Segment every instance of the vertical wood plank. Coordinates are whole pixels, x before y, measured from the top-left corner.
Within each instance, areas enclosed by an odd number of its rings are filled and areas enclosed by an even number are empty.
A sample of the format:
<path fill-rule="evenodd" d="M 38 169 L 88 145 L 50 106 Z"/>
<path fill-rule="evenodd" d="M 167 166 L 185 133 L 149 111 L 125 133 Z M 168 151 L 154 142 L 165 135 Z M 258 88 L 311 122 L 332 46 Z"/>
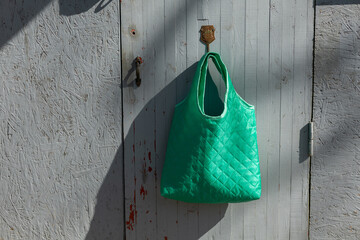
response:
<path fill-rule="evenodd" d="M 257 91 L 257 53 L 258 49 L 257 42 L 257 29 L 258 23 L 257 18 L 258 8 L 257 1 L 252 1 L 247 0 L 245 4 L 245 12 L 246 10 L 245 19 L 246 17 L 245 26 L 245 67 L 244 82 L 245 80 L 244 89 L 244 94 L 242 97 L 249 103 L 256 106 Z M 255 239 L 256 227 L 256 202 L 252 201 L 254 202 L 244 203 L 244 239 Z"/>
<path fill-rule="evenodd" d="M 197 19 L 200 20 L 208 20 L 209 18 L 209 4 L 208 2 L 212 0 L 198 0 L 197 3 Z"/>
<path fill-rule="evenodd" d="M 295 53 L 294 63 L 295 67 L 294 72 L 293 99 L 293 132 L 298 133 L 304 127 L 306 127 L 307 122 L 310 117 L 311 107 L 311 102 L 308 95 L 311 90 L 311 67 L 308 62 L 312 59 L 310 50 L 307 45 L 312 44 L 312 40 L 309 36 L 313 36 L 312 25 L 298 24 L 301 22 L 305 22 L 313 20 L 312 1 L 306 1 L 302 2 L 296 1 L 295 24 L 295 38 L 294 55 Z M 309 186 L 309 159 L 306 154 L 306 139 L 301 139 L 294 134 L 293 139 L 292 181 L 291 188 L 291 208 L 290 231 L 290 237 L 294 239 L 304 239 L 308 237 L 308 205 L 309 207 L 308 191 L 304 191 L 304 186 Z M 299 206 L 303 206 L 301 209 Z"/>
<path fill-rule="evenodd" d="M 220 52 L 222 59 L 227 67 L 231 78 L 234 83 L 234 78 L 238 80 L 238 77 L 233 75 L 231 72 L 233 71 L 234 58 L 231 53 L 232 52 L 232 48 L 238 44 L 242 44 L 234 37 L 235 33 L 234 28 L 235 28 L 234 17 L 234 5 L 237 5 L 231 0 L 221 1 L 220 10 L 221 19 L 220 20 L 220 31 L 218 31 L 217 36 L 220 41 Z M 220 210 L 223 217 L 220 223 L 220 228 L 221 236 L 225 239 L 232 239 L 232 220 L 233 216 L 232 215 L 234 211 L 232 209 L 234 204 L 224 204 Z M 224 96 L 226 89 L 220 84 L 220 95 Z M 241 206 L 240 208 L 241 212 L 242 210 Z"/>
<path fill-rule="evenodd" d="M 280 216 L 279 216 L 278 211 L 280 207 L 279 202 L 280 198 L 279 194 L 280 186 L 280 166 L 279 161 L 280 133 L 281 129 L 280 122 L 280 107 L 281 74 L 282 40 L 282 14 L 283 12 L 281 0 L 271 0 L 270 5 L 270 55 L 269 59 L 270 63 L 270 73 L 269 86 L 271 106 L 269 115 L 271 128 L 269 133 L 270 137 L 268 152 L 269 156 L 268 163 L 268 177 L 267 182 L 268 192 L 267 199 L 268 197 L 267 206 L 267 234 L 269 239 L 279 239 L 278 225 Z"/>
<path fill-rule="evenodd" d="M 217 223 L 221 220 L 223 215 L 222 208 L 225 204 L 199 204 L 199 235 L 200 239 L 228 239 L 224 231 L 221 235 L 221 225 Z M 212 0 L 208 0 L 203 2 L 202 8 L 206 10 L 208 14 L 205 21 L 199 21 L 199 26 L 198 28 L 200 31 L 201 25 L 206 24 L 212 25 L 216 28 L 215 34 L 216 40 L 210 44 L 210 52 L 220 52 L 221 43 L 221 39 L 219 35 L 221 32 L 221 1 Z M 216 85 L 223 86 L 223 81 L 221 76 L 218 72 L 215 66 L 210 59 L 208 68 L 209 72 L 208 72 Z M 206 47 L 201 43 L 199 43 L 199 50 L 198 59 L 200 59 L 205 52 Z"/>
<path fill-rule="evenodd" d="M 134 59 L 138 56 L 142 56 L 146 62 L 147 58 L 143 54 L 143 43 L 141 37 L 145 35 L 144 30 L 142 14 L 138 14 L 138 10 L 142 8 L 142 1 L 134 1 L 122 3 L 121 13 L 122 31 L 122 52 L 123 88 L 124 100 L 123 106 L 124 126 L 124 151 L 125 197 L 125 212 L 126 234 L 126 239 L 136 239 L 138 234 L 142 234 L 137 231 L 138 225 L 138 207 L 137 203 L 139 200 L 140 186 L 142 182 L 138 167 L 142 165 L 144 154 L 142 145 L 144 140 L 137 138 L 140 132 L 137 132 L 137 121 L 140 129 L 144 124 L 136 117 L 141 113 L 142 109 L 146 104 L 146 99 L 144 97 L 144 88 L 135 88 Z"/>
<path fill-rule="evenodd" d="M 292 152 L 293 118 L 292 110 L 293 108 L 293 92 L 292 85 L 293 87 L 294 49 L 294 13 L 295 2 L 290 0 L 291 1 L 282 1 L 282 7 L 283 11 L 282 16 L 282 36 L 281 71 L 281 80 L 280 84 L 281 90 L 281 96 L 280 109 L 281 113 L 280 120 L 281 131 L 280 136 L 280 167 L 279 200 L 278 225 L 279 239 L 290 239 L 290 211 L 291 201 L 290 197 L 291 193 L 291 176 Z"/>
<path fill-rule="evenodd" d="M 156 35 L 153 34 L 156 29 L 154 20 L 155 14 L 155 10 L 154 1 L 142 1 L 142 8 L 147 10 L 142 12 L 142 21 L 143 29 L 140 33 L 146 41 L 141 40 L 141 52 L 138 56 L 142 57 L 144 61 L 140 70 L 142 82 L 139 88 L 139 101 L 141 102 L 140 111 L 134 121 L 136 127 L 135 130 L 135 176 L 138 184 L 135 186 L 137 219 L 136 232 L 137 239 L 151 239 L 156 237 L 156 213 L 156 188 L 154 171 L 151 170 L 155 168 L 154 156 L 155 122 L 155 102 L 153 98 L 155 91 L 155 73 L 156 69 L 153 64 L 157 65 L 154 53 L 156 44 L 158 40 Z M 126 149 L 125 152 L 130 151 L 132 149 Z"/>
<path fill-rule="evenodd" d="M 165 158 L 168 134 L 170 130 L 172 114 L 176 103 L 176 84 L 174 69 L 175 68 L 168 64 L 174 63 L 173 54 L 175 50 L 175 27 L 176 19 L 172 19 L 170 10 L 174 5 L 174 3 L 170 1 L 158 0 L 155 5 L 158 10 L 156 14 L 157 18 L 154 23 L 158 28 L 156 32 L 158 36 L 156 55 L 157 67 L 155 74 L 155 83 L 156 93 L 155 102 L 156 114 L 155 119 L 156 125 L 154 130 L 156 134 L 156 142 L 154 146 L 156 154 L 156 169 L 154 169 L 156 175 L 157 187 L 157 214 L 156 237 L 153 239 L 178 239 L 177 226 L 178 222 L 177 205 L 176 201 L 170 199 L 166 199 L 160 195 L 160 188 L 162 168 Z"/>
<path fill-rule="evenodd" d="M 176 93 L 176 101 L 177 103 L 184 99 L 188 93 L 183 91 L 188 89 L 194 73 L 189 74 L 189 83 L 186 79 L 186 74 L 182 74 L 186 69 L 188 55 L 191 58 L 197 58 L 196 55 L 199 42 L 196 42 L 196 49 L 192 52 L 187 52 L 187 46 L 184 44 L 187 43 L 187 39 L 195 38 L 199 33 L 199 28 L 195 32 L 191 32 L 189 36 L 185 35 L 188 24 L 193 24 L 196 26 L 197 20 L 193 18 L 189 19 L 184 19 L 179 16 L 187 16 L 187 11 L 193 11 L 189 9 L 194 8 L 194 11 L 202 5 L 201 1 L 194 1 L 190 2 L 182 1 L 175 1 L 176 5 L 177 20 L 176 29 L 176 37 L 175 41 L 177 48 L 175 49 L 176 53 L 175 58 L 175 65 L 178 70 L 177 74 L 181 74 L 181 76 L 177 75 L 176 83 L 176 87 L 178 90 Z M 199 204 L 193 203 L 177 202 L 178 218 L 178 239 L 184 238 L 185 239 L 199 239 Z M 206 8 L 203 12 L 206 15 Z M 204 5 L 208 1 L 203 1 Z M 198 15 L 199 11 L 197 11 Z"/>
<path fill-rule="evenodd" d="M 199 37 L 198 18 L 204 18 L 207 14 L 207 10 L 204 5 L 207 4 L 207 1 L 182 1 L 185 6 L 185 11 L 184 15 L 188 17 L 185 22 L 186 28 L 190 27 L 186 31 L 186 53 L 185 57 L 186 65 L 191 64 L 192 60 L 197 61 L 198 59 L 198 49 L 199 42 L 192 40 Z M 185 203 L 180 201 L 177 202 L 178 220 L 178 230 L 177 228 L 178 239 L 184 238 L 189 239 L 199 239 L 199 204 L 193 203 Z M 177 87 L 182 86 L 187 86 L 178 91 L 176 95 L 176 103 L 180 102 L 186 95 L 188 93 L 181 91 L 187 89 L 188 89 L 190 84 L 191 84 L 194 72 L 193 72 L 178 79 Z M 188 82 L 187 84 L 185 79 L 183 79 L 188 77 L 189 84 Z M 188 52 L 188 49 L 192 49 L 193 50 Z M 180 68 L 184 70 L 182 65 Z M 180 38 L 183 39 L 184 36 Z M 190 29 L 193 31 L 189 31 Z"/>
<path fill-rule="evenodd" d="M 270 106 L 271 102 L 269 101 L 270 97 L 269 84 L 269 52 L 270 46 L 269 37 L 270 31 L 269 26 L 270 10 L 269 12 L 270 0 L 258 0 L 258 35 L 257 42 L 258 40 L 257 48 L 257 88 L 256 111 L 258 145 L 260 166 L 262 186 L 262 196 L 256 203 L 256 226 L 264 226 L 256 229 L 256 239 L 267 239 L 267 205 L 268 185 L 266 184 L 268 177 L 268 151 L 270 140 L 269 134 L 270 130 L 270 122 L 268 119 L 270 112 Z"/>
<path fill-rule="evenodd" d="M 234 86 L 238 93 L 243 97 L 245 91 L 244 86 L 245 80 L 244 76 L 245 72 L 245 48 L 244 50 L 245 42 L 245 14 L 246 10 L 245 5 L 245 1 L 237 1 L 228 0 L 224 1 L 221 1 L 221 33 L 220 37 L 222 58 L 227 67 Z M 230 227 L 230 239 L 243 239 L 244 234 L 243 230 L 244 230 L 244 204 L 229 204 L 227 211 L 223 220 L 224 223 L 228 223 L 230 226 L 224 225 L 225 226 Z"/>

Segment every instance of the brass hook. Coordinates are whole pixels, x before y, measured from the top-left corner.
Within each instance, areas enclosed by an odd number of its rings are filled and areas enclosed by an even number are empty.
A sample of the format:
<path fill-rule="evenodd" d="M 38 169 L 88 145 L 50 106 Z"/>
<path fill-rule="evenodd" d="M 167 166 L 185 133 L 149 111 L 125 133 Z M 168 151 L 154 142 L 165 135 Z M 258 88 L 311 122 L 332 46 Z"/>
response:
<path fill-rule="evenodd" d="M 200 39 L 205 45 L 206 43 L 207 51 L 208 53 L 210 50 L 210 46 L 209 48 L 210 43 L 211 43 L 215 40 L 215 36 L 214 31 L 215 33 L 215 29 L 213 25 L 202 25 L 200 31 L 201 35 Z"/>

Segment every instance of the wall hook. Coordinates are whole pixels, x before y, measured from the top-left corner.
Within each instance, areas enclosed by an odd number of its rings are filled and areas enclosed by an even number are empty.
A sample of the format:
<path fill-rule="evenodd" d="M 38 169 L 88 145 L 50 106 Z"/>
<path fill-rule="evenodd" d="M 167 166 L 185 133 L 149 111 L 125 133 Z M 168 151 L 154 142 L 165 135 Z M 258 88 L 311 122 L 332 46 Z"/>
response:
<path fill-rule="evenodd" d="M 135 82 L 138 87 L 141 85 L 140 70 L 140 64 L 144 63 L 143 62 L 142 58 L 138 56 L 138 58 L 137 56 L 135 60 L 136 68 L 136 78 Z"/>
<path fill-rule="evenodd" d="M 207 48 L 207 52 L 211 51 L 210 50 L 209 46 L 215 39 L 215 33 L 214 35 L 215 29 L 213 25 L 203 25 L 200 30 L 201 36 L 200 38 L 202 42 L 206 44 Z"/>

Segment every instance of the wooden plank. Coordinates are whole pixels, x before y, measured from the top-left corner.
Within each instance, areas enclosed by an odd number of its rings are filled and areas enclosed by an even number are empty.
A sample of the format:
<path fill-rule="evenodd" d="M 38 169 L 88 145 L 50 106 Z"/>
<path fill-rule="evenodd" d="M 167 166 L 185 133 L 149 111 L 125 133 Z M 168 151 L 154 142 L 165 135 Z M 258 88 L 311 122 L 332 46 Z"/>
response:
<path fill-rule="evenodd" d="M 217 37 L 220 41 L 220 52 L 222 59 L 227 67 L 231 78 L 234 83 L 234 79 L 237 79 L 235 75 L 234 77 L 231 72 L 233 68 L 229 65 L 233 62 L 233 57 L 231 53 L 233 44 L 239 44 L 235 38 L 234 40 L 234 19 L 233 8 L 234 4 L 232 0 L 221 1 L 220 10 L 221 19 L 220 20 L 220 30 L 217 31 Z M 221 237 L 224 239 L 232 239 L 232 217 L 233 211 L 231 211 L 233 204 L 224 204 L 220 210 L 221 215 L 223 215 L 220 225 Z M 220 95 L 223 96 L 225 95 L 225 88 L 220 84 Z"/>
<path fill-rule="evenodd" d="M 280 138 L 280 167 L 279 192 L 280 200 L 279 198 L 278 225 L 279 239 L 290 239 L 290 214 L 291 198 L 290 200 L 291 192 L 292 157 L 293 121 L 293 116 L 292 112 L 293 108 L 293 96 L 294 66 L 294 27 L 295 1 L 282 1 L 284 11 L 282 15 L 282 45 L 281 66 L 282 70 L 281 77 L 281 96 L 280 109 L 281 113 L 280 122 L 281 129 Z M 295 133 L 297 136 L 298 132 Z"/>
<path fill-rule="evenodd" d="M 296 1 L 295 10 L 295 22 L 294 69 L 293 100 L 293 117 L 294 121 L 293 126 L 293 139 L 291 189 L 291 202 L 290 237 L 293 239 L 308 239 L 308 233 L 309 191 L 305 191 L 305 186 L 309 186 L 309 159 L 307 156 L 307 141 L 306 133 L 300 133 L 307 124 L 310 118 L 311 108 L 311 99 L 309 93 L 311 92 L 312 74 L 312 65 L 310 61 L 312 58 L 312 50 L 308 46 L 313 44 L 312 38 L 313 36 L 313 24 L 309 24 L 313 21 L 313 2 L 309 1 L 300 2 Z M 308 24 L 300 24 L 298 23 L 308 22 Z"/>
<path fill-rule="evenodd" d="M 169 91 L 175 93 L 175 82 L 170 82 L 164 87 L 166 88 L 157 94 L 156 99 L 156 148 L 156 163 L 157 189 L 157 237 L 156 239 L 165 239 L 165 237 L 169 239 L 178 239 L 178 223 L 179 225 L 178 216 L 177 201 L 165 198 L 160 195 L 160 184 L 163 162 L 164 164 L 167 143 L 168 135 L 171 123 L 171 117 L 173 113 L 173 107 L 176 102 L 175 95 L 168 95 Z M 184 224 L 183 222 L 179 224 Z"/>
<path fill-rule="evenodd" d="M 270 141 L 268 151 L 269 156 L 268 161 L 268 178 L 266 183 L 268 188 L 267 203 L 267 237 L 271 239 L 279 239 L 278 222 L 280 217 L 278 211 L 281 207 L 279 204 L 280 197 L 279 193 L 280 183 L 280 165 L 279 161 L 280 133 L 281 129 L 280 122 L 280 116 L 281 112 L 279 107 L 281 102 L 281 79 L 282 71 L 281 67 L 282 47 L 282 16 L 284 9 L 282 9 L 282 0 L 272 0 L 270 4 L 270 55 L 269 59 L 270 63 L 269 79 L 270 83 L 269 85 L 270 97 L 269 101 L 271 101 L 269 117 L 270 125 L 271 126 L 269 134 Z"/>
<path fill-rule="evenodd" d="M 257 39 L 258 43 L 257 58 L 257 90 L 256 109 L 258 145 L 260 166 L 262 186 L 262 196 L 256 203 L 256 226 L 265 226 L 263 227 L 258 227 L 256 231 L 256 239 L 267 239 L 267 205 L 268 185 L 266 184 L 268 177 L 267 173 L 268 163 L 268 151 L 270 139 L 269 137 L 270 127 L 270 122 L 268 118 L 270 112 L 270 108 L 269 73 L 269 36 L 270 32 L 269 25 L 269 17 L 270 13 L 268 7 L 264 7 L 270 5 L 270 0 L 258 0 L 258 35 Z"/>
<path fill-rule="evenodd" d="M 157 68 L 155 74 L 155 86 L 156 90 L 155 103 L 155 130 L 156 141 L 154 148 L 156 155 L 156 167 L 154 170 L 156 175 L 157 197 L 157 214 L 156 237 L 153 239 L 178 239 L 177 228 L 178 221 L 177 210 L 177 202 L 173 200 L 164 198 L 160 194 L 160 187 L 162 168 L 165 158 L 168 135 L 170 130 L 172 114 L 176 103 L 176 86 L 174 66 L 169 64 L 174 64 L 175 39 L 176 19 L 172 18 L 170 10 L 174 7 L 174 2 L 168 1 L 158 1 L 155 6 L 158 8 L 157 18 L 154 22 L 159 28 L 157 32 L 159 40 L 156 52 L 157 62 Z M 160 28 L 164 28 L 163 32 Z"/>
<path fill-rule="evenodd" d="M 221 230 L 222 225 L 218 224 L 221 220 L 224 214 L 222 211 L 222 207 L 226 207 L 227 204 L 199 204 L 199 215 L 198 219 L 199 239 L 227 239 L 226 233 Z M 216 28 L 215 33 L 217 38 L 219 38 L 221 31 L 221 1 L 212 0 L 208 0 L 203 2 L 202 8 L 206 9 L 208 14 L 206 17 L 207 24 L 212 25 Z M 208 72 L 216 85 L 220 87 L 224 85 L 221 75 L 217 70 L 211 59 L 210 59 L 208 67 L 209 72 Z M 216 40 L 210 44 L 210 51 L 220 52 L 220 47 L 221 39 Z M 199 48 L 198 59 L 200 59 L 204 53 L 205 47 L 202 43 L 199 43 Z M 199 25 L 198 30 L 204 24 L 203 21 L 199 21 Z"/>
<path fill-rule="evenodd" d="M 186 203 L 179 201 L 177 204 L 178 221 L 178 225 L 177 232 L 178 239 L 184 238 L 185 239 L 198 239 L 199 237 L 198 223 L 199 209 L 199 204 Z M 186 20 L 186 28 L 193 24 L 193 27 L 189 28 L 193 31 L 186 30 L 186 42 L 193 42 L 190 46 L 185 48 L 187 51 L 185 60 L 187 64 L 191 63 L 191 60 L 198 61 L 198 49 L 199 41 L 192 41 L 199 37 L 198 18 L 198 14 L 201 14 L 198 10 L 199 7 L 202 7 L 204 1 L 186 1 L 185 16 L 189 16 Z M 183 78 L 186 74 L 177 80 L 180 81 L 176 83 L 176 87 L 180 86 L 182 90 L 186 90 L 187 88 L 181 86 L 186 86 L 186 82 Z M 178 91 L 176 95 L 176 103 L 180 102 L 187 94 L 186 92 Z M 188 75 L 189 79 L 189 84 L 191 84 L 194 71 L 193 73 Z M 192 51 L 188 52 L 189 49 L 192 49 Z"/>
<path fill-rule="evenodd" d="M 144 27 L 142 24 L 142 14 L 138 14 L 138 10 L 143 8 L 141 1 L 133 1 L 131 2 L 123 2 L 121 8 L 122 36 L 122 58 L 123 80 L 123 90 L 124 98 L 123 105 L 124 127 L 124 164 L 125 186 L 125 212 L 126 238 L 131 239 L 136 239 L 138 234 L 137 228 L 138 224 L 138 207 L 137 203 L 139 200 L 140 187 L 143 178 L 139 177 L 137 166 L 141 165 L 145 152 L 141 152 L 142 148 L 141 145 L 143 141 L 138 139 L 136 130 L 138 123 L 140 128 L 143 124 L 137 117 L 141 112 L 142 108 L 147 104 L 143 96 L 144 92 L 144 88 L 135 88 L 134 60 L 138 56 L 142 56 L 146 62 L 147 57 L 142 50 L 144 46 L 140 36 L 144 36 Z M 150 84 L 143 80 L 142 86 Z"/>
<path fill-rule="evenodd" d="M 209 11 L 209 0 L 198 0 L 197 3 L 197 19 L 200 20 L 208 20 L 210 16 L 210 13 L 208 13 L 212 10 Z"/>
<path fill-rule="evenodd" d="M 164 220 L 169 221 L 169 216 L 164 217 L 164 210 L 168 210 L 167 214 L 173 210 L 175 205 L 166 206 L 158 211 L 158 209 L 163 200 L 159 193 L 159 186 L 160 182 L 158 176 L 161 172 L 161 168 L 158 168 L 163 159 L 159 159 L 159 154 L 156 148 L 156 141 L 158 141 L 158 147 L 163 150 L 165 141 L 159 140 L 158 136 L 162 136 L 163 132 L 161 131 L 156 132 L 156 129 L 162 129 L 156 124 L 165 122 L 160 116 L 165 115 L 166 110 L 159 103 L 163 98 L 167 82 L 165 77 L 171 77 L 170 73 L 174 73 L 175 64 L 171 65 L 170 59 L 166 53 L 171 53 L 171 51 L 165 52 L 165 46 L 170 49 L 165 43 L 171 35 L 171 31 L 175 32 L 173 26 L 176 22 L 171 13 L 166 13 L 164 7 L 164 1 L 153 1 L 155 2 L 139 1 L 133 3 L 132 9 L 138 10 L 142 10 L 141 18 L 134 18 L 137 24 L 132 23 L 132 26 L 140 25 L 142 30 L 137 29 L 137 37 L 129 38 L 125 40 L 131 41 L 132 47 L 136 44 L 137 55 L 133 54 L 133 58 L 140 55 L 144 61 L 141 68 L 142 85 L 137 88 L 131 85 L 134 92 L 132 96 L 136 101 L 129 101 L 129 107 L 135 116 L 127 115 L 124 108 L 125 121 L 130 122 L 137 126 L 133 133 L 129 132 L 126 137 L 130 139 L 135 143 L 135 163 L 131 166 L 129 163 L 130 172 L 133 172 L 136 182 L 135 186 L 130 184 L 132 179 L 130 176 L 127 194 L 130 207 L 133 201 L 136 207 L 135 214 L 136 228 L 132 231 L 127 231 L 127 238 L 131 238 L 157 239 L 160 235 L 163 239 L 167 233 L 164 228 L 156 228 L 159 224 L 163 227 Z M 170 224 L 175 225 L 175 220 L 167 224 L 169 230 L 174 229 Z M 169 93 L 164 95 L 167 97 L 175 94 Z M 125 149 L 131 155 L 130 148 Z M 165 25 L 165 20 L 169 20 L 167 25 Z M 132 13 L 131 17 L 139 14 Z M 134 192 L 134 200 L 132 197 L 132 192 Z M 177 49 L 173 47 L 173 53 Z M 158 110 L 155 104 L 159 104 Z M 175 219 L 177 215 L 172 214 Z M 128 59 L 131 64 L 132 59 Z M 167 73 L 164 69 L 168 69 Z M 167 34 L 165 38 L 165 31 Z"/>
<path fill-rule="evenodd" d="M 245 49 L 244 50 L 245 42 L 245 1 L 237 1 L 227 0 L 225 1 L 221 1 L 221 31 L 220 38 L 222 59 L 226 65 L 235 88 L 240 95 L 244 96 L 244 73 L 245 61 L 244 63 Z M 222 222 L 224 231 L 228 230 L 230 233 L 230 239 L 243 239 L 244 205 L 242 204 L 229 204 Z"/>
<path fill-rule="evenodd" d="M 137 224 L 135 229 L 136 233 L 136 238 L 141 239 L 152 239 L 156 237 L 156 189 L 155 178 L 154 171 L 150 170 L 155 168 L 154 156 L 155 122 L 155 102 L 153 98 L 155 94 L 155 73 L 156 69 L 153 65 L 157 66 L 156 59 L 154 55 L 154 47 L 158 40 L 154 33 L 155 27 L 154 16 L 155 6 L 153 1 L 143 1 L 140 6 L 147 11 L 142 11 L 142 16 L 139 20 L 143 27 L 142 31 L 138 33 L 148 41 L 140 40 L 141 48 L 138 50 L 142 50 L 140 54 L 144 62 L 141 67 L 141 75 L 142 81 L 138 92 L 140 112 L 136 116 L 134 120 L 135 126 L 135 176 L 137 183 L 134 190 L 136 195 Z M 125 158 L 127 152 L 132 152 L 131 148 L 125 150 Z M 130 120 L 124 117 L 125 121 Z"/>
<path fill-rule="evenodd" d="M 258 8 L 257 1 L 246 1 L 245 8 L 246 13 L 245 16 L 245 68 L 245 80 L 244 89 L 245 91 L 242 97 L 249 103 L 256 106 L 257 92 L 257 53 L 258 49 L 257 42 L 257 33 L 258 19 L 257 21 Z M 256 229 L 259 226 L 256 226 L 256 201 L 251 201 L 253 202 L 244 203 L 244 239 L 255 239 Z"/>
<path fill-rule="evenodd" d="M 189 24 L 197 25 L 197 18 L 184 19 L 179 16 L 187 16 L 187 11 L 194 11 L 195 12 L 198 6 L 197 1 L 188 2 L 182 1 L 176 1 L 176 14 L 178 14 L 175 37 L 174 43 L 177 47 L 174 51 L 175 56 L 174 59 L 176 68 L 178 69 L 176 81 L 176 103 L 182 101 L 187 94 L 187 90 L 190 86 L 194 72 L 188 75 L 191 79 L 188 83 L 186 80 L 186 73 L 182 74 L 186 69 L 188 60 L 187 59 L 188 57 L 192 58 L 196 58 L 198 45 L 193 46 L 195 47 L 194 52 L 187 52 L 187 45 L 183 44 L 189 39 L 196 38 L 199 33 L 199 28 L 194 32 L 188 33 L 191 35 L 184 34 L 188 31 L 186 29 Z M 178 223 L 177 235 L 178 239 L 199 239 L 199 204 L 179 202 L 177 203 Z M 194 13 L 190 16 L 195 17 Z M 196 44 L 199 44 L 197 40 Z M 194 8 L 193 10 L 189 9 Z"/>

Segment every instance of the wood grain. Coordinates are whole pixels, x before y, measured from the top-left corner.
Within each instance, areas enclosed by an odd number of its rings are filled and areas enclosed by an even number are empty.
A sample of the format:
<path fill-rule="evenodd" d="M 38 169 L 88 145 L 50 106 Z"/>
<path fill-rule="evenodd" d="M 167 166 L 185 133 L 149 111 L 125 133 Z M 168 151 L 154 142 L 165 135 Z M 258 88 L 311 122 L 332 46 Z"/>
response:
<path fill-rule="evenodd" d="M 222 1 L 208 0 L 188 1 L 172 0 L 153 0 L 111 1 L 108 5 L 92 0 L 79 2 L 67 0 L 52 1 L 0 2 L 0 31 L 0 122 L 1 126 L 0 163 L 0 239 L 124 239 L 209 239 L 308 239 L 309 160 L 306 155 L 307 143 L 305 127 L 310 118 L 311 108 L 311 93 L 313 8 L 312 1 L 278 0 L 226 0 Z M 246 101 L 256 106 L 259 151 L 262 180 L 262 196 L 260 200 L 247 203 L 214 205 L 210 204 L 191 204 L 165 199 L 159 194 L 161 174 L 174 106 L 186 96 L 192 81 L 197 62 L 205 51 L 205 47 L 199 40 L 200 26 L 208 24 L 216 26 L 216 40 L 209 46 L 212 51 L 220 52 L 237 91 Z M 333 34 L 328 40 L 332 44 L 340 44 L 342 52 L 357 51 L 348 47 L 357 36 L 357 25 L 344 21 L 333 25 L 346 36 L 339 41 Z M 138 88 L 135 84 L 135 69 L 134 60 L 138 55 L 145 61 L 140 67 L 142 82 Z M 347 110 L 341 102 L 331 102 L 320 97 L 321 108 L 331 112 L 330 103 Z M 209 71 L 219 87 L 220 96 L 225 90 L 211 63 Z M 330 112 L 320 112 L 318 125 L 331 130 L 325 116 Z M 332 7 L 330 12 L 344 16 L 357 16 L 354 12 L 344 8 L 337 12 Z M 347 222 L 339 224 L 342 233 L 352 234 Z M 356 56 L 348 57 L 342 55 L 351 66 L 355 66 Z M 321 171 L 322 164 L 316 165 L 316 158 L 314 167 L 319 166 L 319 176 L 329 177 Z M 356 80 L 353 67 L 351 75 L 340 78 Z M 327 82 L 321 80 L 318 86 L 326 86 Z M 348 65 L 343 64 L 342 70 L 348 71 Z M 340 53 L 331 50 L 328 55 Z M 337 232 L 327 231 L 335 236 Z"/>
<path fill-rule="evenodd" d="M 156 9 L 141 0 L 122 3 L 123 62 L 124 76 L 131 67 L 131 61 L 139 54 L 144 58 L 143 79 L 146 83 L 138 88 L 131 85 L 124 89 L 124 111 L 125 131 L 125 159 L 127 215 L 133 200 L 133 192 L 139 193 L 139 187 L 145 183 L 139 176 L 141 166 L 131 163 L 133 143 L 141 142 L 155 132 L 156 145 L 135 149 L 135 155 L 143 156 L 146 151 L 156 152 L 155 179 L 156 189 L 148 185 L 148 202 L 136 200 L 138 215 L 133 229 L 126 231 L 129 239 L 147 238 L 152 239 L 307 239 L 308 187 L 308 158 L 300 160 L 299 151 L 303 152 L 307 140 L 300 137 L 301 130 L 310 119 L 311 108 L 311 66 L 313 6 L 308 2 L 276 0 L 240 1 L 227 0 L 223 1 L 206 0 L 196 1 L 156 1 Z M 220 53 L 227 66 L 235 87 L 239 94 L 250 103 L 256 105 L 260 161 L 263 185 L 263 194 L 260 200 L 248 203 L 217 205 L 184 203 L 162 198 L 159 193 L 162 165 L 165 157 L 166 143 L 171 121 L 174 105 L 185 97 L 191 83 L 196 62 L 204 53 L 205 47 L 199 40 L 200 26 L 208 24 L 214 25 L 216 40 L 210 45 L 210 49 Z M 154 197 L 149 197 L 149 191 L 156 191 L 156 221 L 151 221 L 148 232 L 144 227 L 146 216 L 142 216 L 138 209 L 154 211 Z M 224 90 L 210 63 L 210 72 L 219 85 L 220 95 Z M 130 26 L 137 26 L 138 36 L 134 38 L 127 33 Z M 159 31 L 149 30 L 149 22 L 157 26 Z M 146 114 L 149 104 L 156 114 Z M 132 129 L 133 124 L 146 126 Z M 142 17 L 134 17 L 135 11 Z M 133 71 L 128 79 L 134 79 Z M 154 49 L 154 44 L 162 44 Z M 134 186 L 134 176 L 138 176 Z"/>

